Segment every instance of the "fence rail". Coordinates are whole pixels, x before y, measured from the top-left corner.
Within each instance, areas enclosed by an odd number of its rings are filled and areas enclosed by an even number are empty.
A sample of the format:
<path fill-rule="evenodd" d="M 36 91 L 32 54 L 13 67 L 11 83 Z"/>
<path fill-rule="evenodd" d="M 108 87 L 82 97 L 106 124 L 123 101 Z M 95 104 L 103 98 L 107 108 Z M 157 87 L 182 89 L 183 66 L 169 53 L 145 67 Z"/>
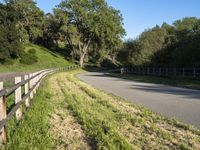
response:
<path fill-rule="evenodd" d="M 200 68 L 167 68 L 159 67 L 161 68 L 151 67 L 124 67 L 126 68 L 121 68 L 120 72 L 123 74 L 124 73 L 132 74 L 147 75 L 160 76 L 164 76 L 171 77 L 169 76 L 176 77 L 183 77 L 196 78 L 200 78 Z"/>
<path fill-rule="evenodd" d="M 6 125 L 9 120 L 15 115 L 18 122 L 22 117 L 22 105 L 25 101 L 25 107 L 28 108 L 30 107 L 30 103 L 36 93 L 37 90 L 43 78 L 50 74 L 57 72 L 75 69 L 80 67 L 77 65 L 74 66 L 70 66 L 61 68 L 53 69 L 48 69 L 29 74 L 26 75 L 25 74 L 23 82 L 21 77 L 15 77 L 15 85 L 12 87 L 8 89 L 4 89 L 3 86 L 3 82 L 0 82 L 0 142 L 1 144 L 5 144 L 6 142 Z M 15 104 L 12 108 L 11 107 L 9 112 L 7 112 L 7 98 L 14 93 L 15 95 Z M 22 88 L 24 85 L 24 92 L 22 92 Z"/>

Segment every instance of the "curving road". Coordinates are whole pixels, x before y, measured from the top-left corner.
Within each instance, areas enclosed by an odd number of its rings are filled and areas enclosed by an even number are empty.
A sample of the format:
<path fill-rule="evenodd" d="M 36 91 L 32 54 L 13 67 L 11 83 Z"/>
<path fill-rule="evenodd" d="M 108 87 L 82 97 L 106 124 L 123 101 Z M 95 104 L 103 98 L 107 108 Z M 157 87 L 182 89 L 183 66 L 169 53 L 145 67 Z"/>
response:
<path fill-rule="evenodd" d="M 168 117 L 177 119 L 188 124 L 190 124 L 200 129 L 200 90 L 194 90 L 163 85 L 157 84 L 144 83 L 132 81 L 127 80 L 108 76 L 104 73 L 100 72 L 87 72 L 79 75 L 78 76 L 80 79 L 93 86 L 108 92 L 126 99 L 132 102 L 145 106 L 153 111 Z"/>

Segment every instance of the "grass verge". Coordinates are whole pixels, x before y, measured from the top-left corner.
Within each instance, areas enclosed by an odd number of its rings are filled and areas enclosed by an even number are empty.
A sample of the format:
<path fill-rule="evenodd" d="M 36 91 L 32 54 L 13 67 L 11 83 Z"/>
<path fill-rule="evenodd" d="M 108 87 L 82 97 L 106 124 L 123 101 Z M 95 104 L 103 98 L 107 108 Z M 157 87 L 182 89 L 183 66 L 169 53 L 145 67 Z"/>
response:
<path fill-rule="evenodd" d="M 53 108 L 51 103 L 47 100 L 50 99 L 51 95 L 46 89 L 45 91 L 44 85 L 46 86 L 47 82 L 45 81 L 35 97 L 31 107 L 24 115 L 24 116 L 21 121 L 17 123 L 16 119 L 14 118 L 10 120 L 7 126 L 7 144 L 1 149 L 11 149 L 15 150 L 20 149 L 20 150 L 35 149 L 40 149 L 44 150 L 51 149 L 52 145 L 52 135 L 48 132 L 49 130 L 49 126 L 48 117 Z"/>
<path fill-rule="evenodd" d="M 83 127 L 87 136 L 93 141 L 91 146 L 95 149 L 200 149 L 200 134 L 199 130 L 198 130 L 174 120 L 167 119 L 152 112 L 144 108 L 127 102 L 120 98 L 96 89 L 74 77 L 78 72 L 76 71 L 69 74 L 62 73 L 58 75 L 58 82 L 61 89 L 69 106 L 69 108 L 74 114 L 77 118 L 79 122 Z"/>
<path fill-rule="evenodd" d="M 110 73 L 109 76 L 110 76 L 126 79 L 135 81 L 139 82 L 152 83 L 168 85 L 180 87 L 194 89 L 199 89 L 200 91 L 200 80 L 194 79 L 177 78 L 158 77 L 152 76 L 138 75 L 128 74 L 124 74 L 122 75 L 118 73 Z"/>
<path fill-rule="evenodd" d="M 71 149 L 96 149 L 100 150 L 105 149 L 125 150 L 134 149 L 138 150 L 143 149 L 200 149 L 200 131 L 190 126 L 181 123 L 175 120 L 167 119 L 145 108 L 128 102 L 123 99 L 94 88 L 76 78 L 75 75 L 83 71 L 80 70 L 76 71 L 58 73 L 49 77 L 44 83 L 45 87 L 41 87 L 33 102 L 33 104 L 29 112 L 24 115 L 24 119 L 19 123 L 14 131 L 12 130 L 16 125 L 15 120 L 11 120 L 8 127 L 8 143 L 5 149 Z"/>

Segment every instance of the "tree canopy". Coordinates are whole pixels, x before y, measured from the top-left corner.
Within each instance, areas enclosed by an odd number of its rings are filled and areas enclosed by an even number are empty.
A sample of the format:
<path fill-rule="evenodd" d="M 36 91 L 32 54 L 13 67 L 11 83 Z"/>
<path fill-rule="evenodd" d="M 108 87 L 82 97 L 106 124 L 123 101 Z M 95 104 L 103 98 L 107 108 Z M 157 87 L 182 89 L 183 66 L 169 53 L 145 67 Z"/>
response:
<path fill-rule="evenodd" d="M 187 17 L 180 20 L 177 20 L 171 25 L 164 23 L 160 26 L 145 30 L 139 37 L 133 40 L 122 41 L 125 31 L 123 27 L 123 19 L 120 12 L 107 4 L 105 0 L 63 0 L 58 6 L 54 8 L 53 13 L 46 14 L 39 8 L 37 6 L 35 0 L 5 0 L 5 3 L 0 5 L 0 62 L 3 63 L 10 59 L 19 58 L 22 60 L 27 60 L 35 57 L 24 51 L 23 46 L 25 43 L 30 42 L 43 45 L 57 52 L 62 53 L 65 57 L 69 57 L 73 60 L 79 61 L 80 65 L 83 66 L 85 62 L 99 63 L 104 62 L 111 62 L 115 64 L 129 65 L 140 66 L 148 65 L 159 66 L 200 66 L 200 19 L 193 17 Z M 28 59 L 21 59 L 26 56 Z"/>
<path fill-rule="evenodd" d="M 25 56 L 26 56 L 23 47 L 24 44 L 28 42 L 36 42 L 39 38 L 43 36 L 44 14 L 36 5 L 36 3 L 32 0 L 5 0 L 5 3 L 1 3 L 0 6 L 0 38 L 1 45 L 0 46 L 0 62 L 3 63 L 10 60 L 14 58 L 21 58 Z"/>
<path fill-rule="evenodd" d="M 36 39 L 43 36 L 44 14 L 42 10 L 36 6 L 36 2 L 32 0 L 10 0 L 10 2 L 17 11 L 19 14 L 19 25 L 21 33 L 22 35 L 23 33 L 24 40 L 31 41 L 29 42 L 34 42 L 38 40 Z"/>
<path fill-rule="evenodd" d="M 22 45 L 20 39 L 20 35 L 18 32 L 19 27 L 17 25 L 19 16 L 17 12 L 10 4 L 6 5 L 0 4 L 0 44 L 0 62 L 3 63 L 9 59 L 18 57 L 20 55 L 20 51 L 22 47 Z"/>
<path fill-rule="evenodd" d="M 97 52 L 97 55 L 99 55 L 99 58 L 106 57 L 100 54 L 107 53 L 106 56 L 110 53 L 112 53 L 112 50 L 116 48 L 121 43 L 121 39 L 125 33 L 125 32 L 122 26 L 122 18 L 120 12 L 109 6 L 107 4 L 104 0 L 91 0 L 93 1 L 87 0 L 67 0 L 61 2 L 57 9 L 61 11 L 68 17 L 68 21 L 60 28 L 65 29 L 70 29 L 65 31 L 67 44 L 71 47 L 72 55 L 77 54 L 79 58 L 80 64 L 82 67 L 84 62 L 85 56 L 92 52 Z"/>
<path fill-rule="evenodd" d="M 143 66 L 147 65 L 160 66 L 184 67 L 200 66 L 200 19 L 193 17 L 186 17 L 181 20 L 177 20 L 171 25 L 164 23 L 161 27 L 157 26 L 151 29 L 144 31 L 137 39 L 130 41 L 125 42 L 123 47 L 120 53 L 124 54 L 125 53 L 129 55 L 123 60 L 129 60 L 125 63 L 122 61 L 125 65 Z M 119 59 L 121 60 L 120 56 Z"/>

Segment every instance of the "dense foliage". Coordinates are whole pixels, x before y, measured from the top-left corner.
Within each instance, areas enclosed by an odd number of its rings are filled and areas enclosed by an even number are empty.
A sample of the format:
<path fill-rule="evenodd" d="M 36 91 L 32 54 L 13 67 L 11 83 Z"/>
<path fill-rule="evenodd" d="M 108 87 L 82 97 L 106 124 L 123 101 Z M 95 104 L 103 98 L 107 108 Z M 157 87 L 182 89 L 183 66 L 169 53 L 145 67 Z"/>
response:
<path fill-rule="evenodd" d="M 36 62 L 36 58 L 28 53 L 23 51 L 22 46 L 25 42 L 30 42 L 43 45 L 47 47 L 56 49 L 59 52 L 57 48 L 62 46 L 61 52 L 73 59 L 78 60 L 81 66 L 83 66 L 85 61 L 100 62 L 107 59 L 113 62 L 115 61 L 116 54 L 116 50 L 122 43 L 122 38 L 125 33 L 125 31 L 122 26 L 122 17 L 119 11 L 107 5 L 106 0 L 64 0 L 55 8 L 52 14 L 44 14 L 37 6 L 34 0 L 6 0 L 4 4 L 2 4 L 1 13 L 2 20 L 1 25 L 1 35 L 2 47 L 0 51 L 1 55 L 1 63 L 7 59 L 15 57 L 20 57 L 21 63 L 31 63 Z M 4 41 L 8 34 L 10 38 L 14 39 L 18 38 L 18 43 L 11 47 L 13 43 Z M 12 6 L 12 10 L 8 13 L 3 7 Z M 8 24 L 9 24 L 7 28 L 3 28 Z M 34 60 L 28 62 L 27 59 Z M 4 47 L 9 47 L 8 50 Z M 5 19 L 6 17 L 10 19 Z M 18 52 L 21 51 L 21 54 Z M 11 16 L 16 15 L 18 16 Z"/>
<path fill-rule="evenodd" d="M 37 42 L 38 38 L 41 38 L 43 35 L 43 29 L 44 21 L 45 17 L 43 11 L 41 11 L 39 7 L 36 6 L 36 2 L 33 0 L 10 0 L 14 8 L 16 9 L 19 14 L 19 26 L 20 30 L 19 30 L 23 36 L 23 40 L 33 42 Z"/>
<path fill-rule="evenodd" d="M 32 0 L 6 0 L 4 3 L 0 4 L 0 41 L 1 45 L 0 46 L 0 61 L 1 63 L 12 62 L 9 60 L 16 58 L 21 58 L 20 62 L 27 64 L 31 64 L 35 62 L 36 62 L 37 57 L 32 54 L 24 52 L 23 45 L 28 42 L 35 42 L 40 38 L 43 36 L 44 13 L 37 7 L 35 2 Z"/>
<path fill-rule="evenodd" d="M 121 40 L 125 32 L 122 26 L 122 17 L 119 11 L 107 5 L 105 0 L 65 0 L 60 3 L 60 5 L 54 10 L 54 14 L 48 14 L 47 17 L 45 37 L 45 41 L 53 43 L 58 44 L 61 42 L 70 50 L 70 54 L 72 59 L 78 59 L 82 67 L 85 60 L 93 60 L 94 62 L 101 61 L 106 58 L 114 60 L 116 53 L 113 53 L 116 49 L 122 42 Z"/>
<path fill-rule="evenodd" d="M 143 66 L 146 65 L 160 66 L 183 67 L 200 66 L 200 19 L 192 17 L 190 18 L 185 18 L 176 21 L 171 25 L 164 23 L 161 27 L 157 26 L 151 29 L 144 31 L 137 39 L 133 40 L 129 40 L 125 42 L 123 48 L 119 51 L 118 59 L 125 65 Z"/>
<path fill-rule="evenodd" d="M 31 64 L 37 62 L 37 59 L 34 55 L 24 51 L 23 46 L 25 43 L 30 42 L 43 45 L 57 52 L 62 53 L 65 57 L 69 57 L 73 60 L 79 61 L 80 65 L 83 66 L 85 62 L 91 62 L 97 64 L 118 64 L 118 62 L 124 65 L 145 66 L 143 65 L 164 66 L 185 66 L 200 66 L 200 19 L 195 18 L 193 17 L 175 21 L 172 25 L 165 23 L 161 26 L 157 26 L 151 29 L 145 30 L 137 39 L 125 41 L 123 45 L 122 39 L 125 34 L 125 30 L 123 28 L 123 20 L 120 12 L 107 4 L 105 0 L 63 0 L 53 11 L 53 13 L 46 14 L 38 8 L 34 0 L 5 0 L 4 4 L 0 4 L 0 63 L 12 63 L 14 58 L 20 58 L 20 63 Z"/>
<path fill-rule="evenodd" d="M 0 44 L 0 62 L 3 63 L 10 60 L 11 58 L 15 58 L 19 56 L 21 47 L 22 47 L 20 40 L 20 36 L 18 32 L 18 28 L 17 24 L 19 16 L 15 9 L 13 9 L 12 5 L 9 4 L 7 5 L 0 4 Z"/>

